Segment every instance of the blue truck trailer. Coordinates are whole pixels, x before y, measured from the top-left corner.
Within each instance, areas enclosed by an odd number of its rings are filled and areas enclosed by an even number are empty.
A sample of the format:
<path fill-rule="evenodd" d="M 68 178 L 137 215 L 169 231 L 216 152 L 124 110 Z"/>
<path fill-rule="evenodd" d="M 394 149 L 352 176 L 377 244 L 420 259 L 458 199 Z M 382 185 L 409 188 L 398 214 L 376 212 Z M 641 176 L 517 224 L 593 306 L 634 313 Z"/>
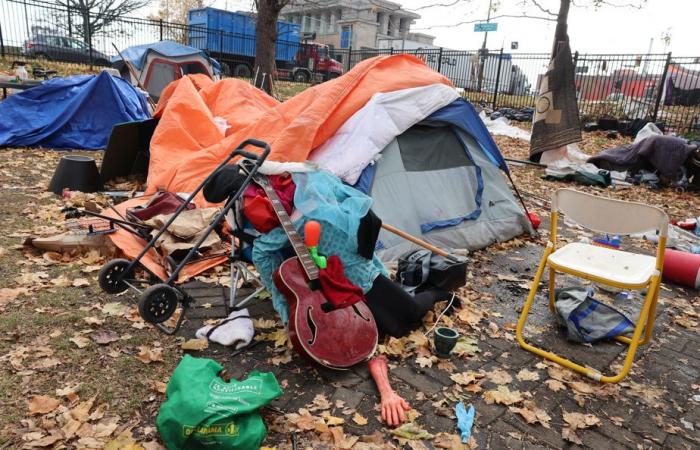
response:
<path fill-rule="evenodd" d="M 188 44 L 193 47 L 204 50 L 222 64 L 222 72 L 227 75 L 238 77 L 251 77 L 254 72 L 256 33 L 256 22 L 254 16 L 247 13 L 227 11 L 209 7 L 193 9 L 188 12 L 188 23 L 189 27 Z M 330 58 L 328 45 L 307 42 L 302 36 L 300 25 L 278 20 L 277 27 L 276 58 L 278 77 L 305 82 L 320 76 L 326 80 L 343 74 L 342 64 Z"/>

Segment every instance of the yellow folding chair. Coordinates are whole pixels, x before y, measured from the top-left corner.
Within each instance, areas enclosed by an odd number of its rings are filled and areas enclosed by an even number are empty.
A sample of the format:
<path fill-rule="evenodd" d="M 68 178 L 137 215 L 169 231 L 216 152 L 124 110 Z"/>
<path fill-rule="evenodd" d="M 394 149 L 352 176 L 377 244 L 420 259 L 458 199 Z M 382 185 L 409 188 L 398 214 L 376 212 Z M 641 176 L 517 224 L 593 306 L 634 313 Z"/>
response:
<path fill-rule="evenodd" d="M 664 252 L 668 229 L 668 217 L 664 211 L 654 206 L 599 197 L 570 189 L 559 189 L 552 195 L 550 237 L 536 273 L 517 325 L 516 336 L 518 343 L 526 350 L 597 380 L 604 382 L 618 382 L 626 376 L 631 368 L 638 345 L 647 344 L 651 339 L 664 259 Z M 610 376 L 603 375 L 600 371 L 578 364 L 568 359 L 530 344 L 523 339 L 523 330 L 546 266 L 549 268 L 549 309 L 554 313 L 556 273 L 563 273 L 613 287 L 631 290 L 648 289 L 643 305 L 631 339 L 624 336 L 617 336 L 617 340 L 629 346 L 622 369 L 617 374 Z M 569 243 L 557 250 L 557 224 L 560 211 L 576 223 L 590 230 L 601 233 L 625 235 L 655 230 L 660 234 L 656 257 L 647 256 L 583 243 Z"/>

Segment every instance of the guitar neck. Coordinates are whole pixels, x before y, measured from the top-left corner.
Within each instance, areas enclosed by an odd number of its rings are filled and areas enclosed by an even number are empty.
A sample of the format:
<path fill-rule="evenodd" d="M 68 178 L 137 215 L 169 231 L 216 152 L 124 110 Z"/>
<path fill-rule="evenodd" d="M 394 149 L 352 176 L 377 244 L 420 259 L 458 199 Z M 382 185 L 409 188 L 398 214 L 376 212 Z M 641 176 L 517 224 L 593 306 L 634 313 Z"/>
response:
<path fill-rule="evenodd" d="M 319 272 L 317 267 L 301 237 L 295 229 L 289 216 L 286 211 L 282 202 L 274 190 L 266 180 L 257 179 L 256 182 L 262 187 L 270 201 L 284 231 L 292 244 L 294 251 L 302 265 L 309 280 L 316 280 L 319 276 Z"/>

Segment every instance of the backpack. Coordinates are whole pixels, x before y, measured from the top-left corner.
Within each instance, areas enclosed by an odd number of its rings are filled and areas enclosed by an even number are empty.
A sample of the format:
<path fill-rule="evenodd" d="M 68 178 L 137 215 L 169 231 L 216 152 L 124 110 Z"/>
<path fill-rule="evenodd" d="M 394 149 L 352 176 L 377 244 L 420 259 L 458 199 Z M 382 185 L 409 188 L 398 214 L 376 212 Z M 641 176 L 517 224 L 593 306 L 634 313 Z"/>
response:
<path fill-rule="evenodd" d="M 405 254 L 399 258 L 396 278 L 406 291 L 412 294 L 428 289 L 439 289 L 447 291 L 454 291 L 466 284 L 466 277 L 467 259 L 456 256 L 457 262 L 436 254 L 428 250 L 415 250 Z"/>

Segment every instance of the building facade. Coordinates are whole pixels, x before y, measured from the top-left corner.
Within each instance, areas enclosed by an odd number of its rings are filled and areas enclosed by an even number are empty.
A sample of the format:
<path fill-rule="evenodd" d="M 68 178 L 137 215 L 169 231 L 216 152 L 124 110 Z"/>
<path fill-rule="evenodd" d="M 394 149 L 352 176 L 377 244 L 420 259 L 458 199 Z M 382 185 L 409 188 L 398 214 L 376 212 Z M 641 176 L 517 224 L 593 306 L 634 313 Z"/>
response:
<path fill-rule="evenodd" d="M 281 15 L 284 20 L 299 24 L 302 32 L 316 33 L 316 41 L 339 48 L 361 49 L 366 48 L 392 48 L 415 47 L 414 41 L 419 45 L 431 46 L 435 37 L 426 34 L 410 32 L 410 27 L 421 15 L 402 9 L 400 4 L 383 0 L 298 0 L 283 8 Z"/>

